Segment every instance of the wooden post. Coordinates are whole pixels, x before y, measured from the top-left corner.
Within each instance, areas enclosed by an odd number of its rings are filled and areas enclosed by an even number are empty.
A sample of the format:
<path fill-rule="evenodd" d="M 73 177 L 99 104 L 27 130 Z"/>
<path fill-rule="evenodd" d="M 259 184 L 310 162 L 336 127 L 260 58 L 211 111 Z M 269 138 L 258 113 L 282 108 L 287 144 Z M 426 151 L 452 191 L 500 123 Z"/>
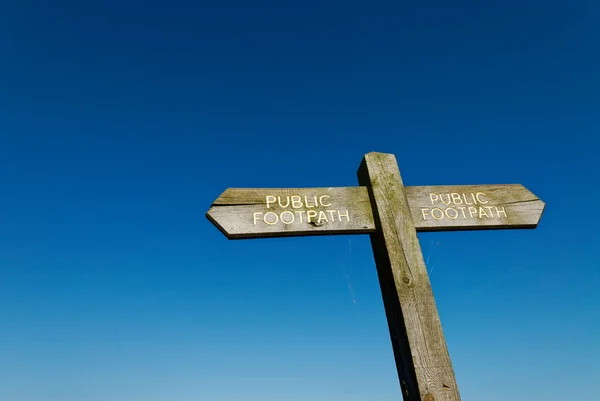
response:
<path fill-rule="evenodd" d="M 427 272 L 408 201 L 395 156 L 391 154 L 369 153 L 364 158 L 358 171 L 359 184 L 367 187 L 372 207 L 376 230 L 370 234 L 382 294 L 399 378 L 404 401 L 460 401 L 460 397 Z"/>

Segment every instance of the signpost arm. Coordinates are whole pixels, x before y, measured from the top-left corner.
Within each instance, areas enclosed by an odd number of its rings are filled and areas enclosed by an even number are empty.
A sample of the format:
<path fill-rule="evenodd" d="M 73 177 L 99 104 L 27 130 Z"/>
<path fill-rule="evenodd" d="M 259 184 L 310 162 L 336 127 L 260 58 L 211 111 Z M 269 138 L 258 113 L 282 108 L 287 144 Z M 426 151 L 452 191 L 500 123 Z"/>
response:
<path fill-rule="evenodd" d="M 403 184 L 395 156 L 391 154 L 369 153 L 364 157 L 358 172 L 359 185 L 367 186 L 374 216 L 376 231 L 370 234 L 381 289 L 397 368 L 404 401 L 460 401 L 460 397 L 423 257 Z"/>

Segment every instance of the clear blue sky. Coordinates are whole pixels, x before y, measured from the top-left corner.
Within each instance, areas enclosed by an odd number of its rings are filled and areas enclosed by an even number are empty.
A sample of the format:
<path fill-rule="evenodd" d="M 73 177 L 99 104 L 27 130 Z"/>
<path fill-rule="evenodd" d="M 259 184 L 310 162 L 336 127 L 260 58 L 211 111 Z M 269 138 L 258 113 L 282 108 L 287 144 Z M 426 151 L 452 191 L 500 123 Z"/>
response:
<path fill-rule="evenodd" d="M 499 401 L 599 399 L 600 261 L 597 243 L 600 110 L 600 3 L 594 1 L 391 2 L 315 1 L 164 1 L 43 2 L 33 1 L 3 2 L 0 20 L 0 399 L 8 401 L 389 401 L 401 398 L 370 244 L 367 236 L 348 236 L 228 241 L 203 216 L 212 202 L 226 187 L 305 187 L 357 185 L 356 172 L 363 154 L 373 151 L 396 153 L 406 185 L 522 183 L 548 203 L 546 212 L 537 230 L 439 233 L 419 235 L 463 400 Z"/>

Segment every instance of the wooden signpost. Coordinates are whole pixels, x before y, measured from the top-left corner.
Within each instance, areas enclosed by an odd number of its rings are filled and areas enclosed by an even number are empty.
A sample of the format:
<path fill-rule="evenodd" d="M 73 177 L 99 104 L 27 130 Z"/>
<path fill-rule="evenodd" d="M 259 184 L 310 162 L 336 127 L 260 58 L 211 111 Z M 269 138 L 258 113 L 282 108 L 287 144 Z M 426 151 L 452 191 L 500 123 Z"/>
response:
<path fill-rule="evenodd" d="M 369 152 L 364 158 L 358 171 L 359 187 L 254 189 L 227 189 L 213 204 L 206 217 L 230 239 L 337 234 L 370 234 L 381 289 L 402 393 L 405 401 L 459 401 L 460 397 L 416 231 L 433 231 L 536 228 L 546 205 L 522 185 L 403 186 L 395 155 Z"/>

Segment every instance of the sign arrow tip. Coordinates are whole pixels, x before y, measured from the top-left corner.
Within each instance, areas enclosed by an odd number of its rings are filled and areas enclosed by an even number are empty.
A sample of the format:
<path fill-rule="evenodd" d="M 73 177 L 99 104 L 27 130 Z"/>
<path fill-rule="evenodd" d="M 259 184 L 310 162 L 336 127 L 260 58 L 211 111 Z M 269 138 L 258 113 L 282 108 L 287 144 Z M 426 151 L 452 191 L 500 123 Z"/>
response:
<path fill-rule="evenodd" d="M 229 239 L 233 239 L 233 238 L 230 234 L 220 223 L 218 218 L 216 217 L 217 215 L 215 212 L 215 207 L 211 207 L 207 212 L 205 215 L 210 222 L 216 227 Z"/>

